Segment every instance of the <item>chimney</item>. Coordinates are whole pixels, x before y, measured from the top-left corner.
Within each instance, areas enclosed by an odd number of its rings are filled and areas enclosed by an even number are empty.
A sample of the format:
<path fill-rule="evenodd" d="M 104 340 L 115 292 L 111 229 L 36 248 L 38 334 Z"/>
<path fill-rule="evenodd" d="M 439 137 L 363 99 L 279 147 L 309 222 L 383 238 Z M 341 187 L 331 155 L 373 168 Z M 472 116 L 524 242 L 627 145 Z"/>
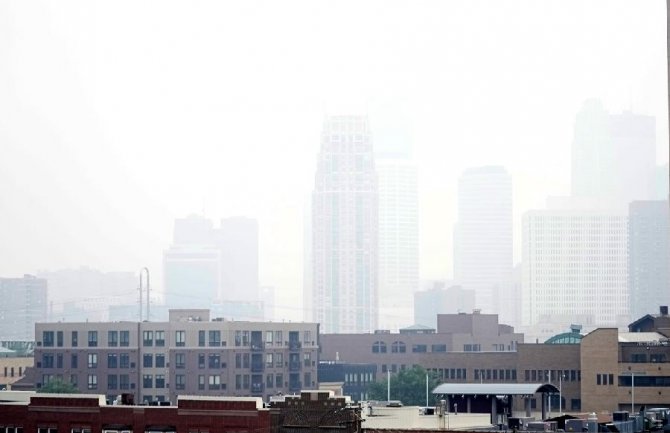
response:
<path fill-rule="evenodd" d="M 660 306 L 660 314 L 663 316 L 667 316 L 668 314 L 668 306 Z"/>

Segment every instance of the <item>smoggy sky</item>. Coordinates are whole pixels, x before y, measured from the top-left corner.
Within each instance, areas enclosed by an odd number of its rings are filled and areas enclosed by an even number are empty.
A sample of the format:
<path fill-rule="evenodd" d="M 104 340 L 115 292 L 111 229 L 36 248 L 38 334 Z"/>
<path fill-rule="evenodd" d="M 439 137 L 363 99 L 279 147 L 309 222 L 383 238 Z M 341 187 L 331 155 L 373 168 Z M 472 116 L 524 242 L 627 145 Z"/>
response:
<path fill-rule="evenodd" d="M 244 1 L 0 2 L 0 276 L 16 276 L 41 270 L 88 265 L 105 271 L 151 269 L 154 283 L 161 287 L 162 252 L 171 242 L 173 219 L 197 212 L 216 220 L 223 216 L 244 215 L 258 218 L 260 227 L 260 283 L 276 286 L 285 317 L 301 317 L 303 209 L 313 185 L 322 119 L 329 114 L 370 114 L 376 146 L 404 137 L 410 142 L 419 172 L 421 278 L 444 278 L 452 275 L 452 228 L 455 221 L 457 178 L 465 168 L 478 165 L 504 165 L 514 178 L 515 230 L 525 209 L 543 207 L 547 195 L 568 194 L 573 119 L 585 98 L 598 97 L 612 113 L 626 109 L 657 116 L 658 163 L 668 161 L 667 83 L 665 2 L 661 0 L 317 1 Z"/>

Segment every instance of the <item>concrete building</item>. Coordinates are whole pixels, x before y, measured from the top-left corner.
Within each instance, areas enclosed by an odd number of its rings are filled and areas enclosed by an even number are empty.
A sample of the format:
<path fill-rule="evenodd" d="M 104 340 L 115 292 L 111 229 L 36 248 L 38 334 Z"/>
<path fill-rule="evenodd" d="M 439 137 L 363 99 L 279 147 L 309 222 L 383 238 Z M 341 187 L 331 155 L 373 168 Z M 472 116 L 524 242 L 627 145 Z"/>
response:
<path fill-rule="evenodd" d="M 368 332 L 378 327 L 378 190 L 372 144 L 372 135 L 367 118 L 360 116 L 333 116 L 326 119 L 324 124 L 312 198 L 312 260 L 313 272 L 311 320 L 320 323 L 325 332 Z"/>
<path fill-rule="evenodd" d="M 437 283 L 434 287 L 430 289 L 417 292 L 414 295 L 414 323 L 435 328 L 437 327 L 437 318 L 439 314 L 453 314 L 471 311 L 475 308 L 475 294 L 473 290 L 466 290 L 459 286 L 452 286 L 447 288 L 441 283 Z"/>
<path fill-rule="evenodd" d="M 0 305 L 0 340 L 34 340 L 34 327 L 36 322 L 47 320 L 47 281 L 42 278 L 37 278 L 31 275 L 25 275 L 21 278 L 0 278 L 0 297 L 3 301 Z"/>
<path fill-rule="evenodd" d="M 56 378 L 71 382 L 83 393 L 105 393 L 110 399 L 121 393 L 131 393 L 137 401 L 175 401 L 178 394 L 245 396 L 256 396 L 266 398 L 280 392 L 285 394 L 305 389 L 316 389 L 318 356 L 318 325 L 311 323 L 287 323 L 210 320 L 209 310 L 171 310 L 169 322 L 65 323 L 38 323 L 35 327 L 37 335 L 37 346 L 35 353 L 38 388 Z"/>
<path fill-rule="evenodd" d="M 625 208 L 632 200 L 646 200 L 653 199 L 655 194 L 654 180 L 656 168 L 656 130 L 654 117 L 636 114 L 629 111 L 618 114 L 611 114 L 607 112 L 600 101 L 592 99 L 585 102 L 581 110 L 576 116 L 572 149 L 572 196 L 579 197 L 605 198 L 612 202 L 619 208 Z"/>
<path fill-rule="evenodd" d="M 413 295 L 419 285 L 418 198 L 416 166 L 407 158 L 396 156 L 380 158 L 375 160 L 379 184 L 379 310 L 380 318 L 379 327 L 396 330 L 413 323 Z"/>
<path fill-rule="evenodd" d="M 509 289 L 511 284 L 513 252 L 512 245 L 513 234 L 512 215 L 512 178 L 503 167 L 487 166 L 467 169 L 459 179 L 458 192 L 458 220 L 454 229 L 454 279 L 465 289 L 475 291 L 475 307 L 488 314 L 500 314 L 505 323 L 514 323 L 517 318 L 507 316 L 512 304 L 518 301 L 511 298 Z"/>
<path fill-rule="evenodd" d="M 559 210 L 538 210 L 526 212 L 523 218 L 522 253 L 523 330 L 532 341 L 536 338 L 543 340 L 569 327 L 571 323 L 582 324 L 587 331 L 599 327 L 625 327 L 629 320 L 628 267 L 628 227 L 627 216 L 621 213 L 597 211 Z"/>
<path fill-rule="evenodd" d="M 650 311 L 654 310 L 656 305 L 670 305 L 670 236 L 670 215 L 667 201 L 635 201 L 629 204 L 628 249 L 628 283 L 630 294 L 630 307 L 631 317 L 640 317 Z"/>

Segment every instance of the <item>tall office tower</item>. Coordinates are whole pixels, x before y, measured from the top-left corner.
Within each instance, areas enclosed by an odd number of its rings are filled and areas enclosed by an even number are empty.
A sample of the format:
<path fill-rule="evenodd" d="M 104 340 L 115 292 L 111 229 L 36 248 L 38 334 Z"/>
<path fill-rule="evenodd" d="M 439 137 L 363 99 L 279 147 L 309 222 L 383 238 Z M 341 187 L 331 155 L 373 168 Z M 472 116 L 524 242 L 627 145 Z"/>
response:
<path fill-rule="evenodd" d="M 378 192 L 370 127 L 367 118 L 362 116 L 335 116 L 325 119 L 312 199 L 313 255 L 313 295 L 312 299 L 314 320 L 320 323 L 324 333 L 344 333 L 369 332 L 377 329 L 378 311 Z"/>
<path fill-rule="evenodd" d="M 258 260 L 259 252 L 258 223 L 256 219 L 243 217 L 222 218 L 220 228 L 215 233 L 216 243 L 221 252 L 221 286 L 219 296 L 222 301 L 236 301 L 255 302 L 259 300 L 259 267 Z"/>
<path fill-rule="evenodd" d="M 195 308 L 208 307 L 218 296 L 221 277 L 221 251 L 214 243 L 212 222 L 202 217 L 193 215 L 185 218 L 175 220 L 174 237 L 174 244 L 164 252 L 163 261 L 165 297 L 167 305 L 174 307 L 187 308 Z"/>
<path fill-rule="evenodd" d="M 47 280 L 30 275 L 24 275 L 23 278 L 0 278 L 0 297 L 3 301 L 0 305 L 0 340 L 26 340 L 31 341 L 35 340 L 34 329 L 35 323 L 47 320 Z"/>
<path fill-rule="evenodd" d="M 454 279 L 465 289 L 475 291 L 475 305 L 485 313 L 499 314 L 503 323 L 510 323 L 512 318 L 507 316 L 514 301 L 509 290 L 512 278 L 513 245 L 512 204 L 512 178 L 502 166 L 485 166 L 466 170 L 459 179 L 458 192 L 458 220 L 454 230 Z"/>
<path fill-rule="evenodd" d="M 634 201 L 629 206 L 629 250 L 628 263 L 631 317 L 635 318 L 656 312 L 659 305 L 670 305 L 670 271 L 669 267 L 670 261 L 670 214 L 667 201 Z"/>
<path fill-rule="evenodd" d="M 656 155 L 655 142 L 655 117 L 635 114 L 628 111 L 621 114 L 609 114 L 598 100 L 587 100 L 576 117 L 572 150 L 572 197 L 592 197 L 605 200 L 624 210 L 630 201 L 651 199 L 654 195 L 655 159 Z"/>
<path fill-rule="evenodd" d="M 414 294 L 414 320 L 416 324 L 426 326 L 437 329 L 437 320 L 438 314 L 447 314 L 470 313 L 473 311 L 475 303 L 475 296 L 474 291 L 464 289 L 459 286 L 453 286 L 446 288 L 444 283 L 436 283 L 434 287 L 427 290 L 419 291 Z"/>
<path fill-rule="evenodd" d="M 573 323 L 582 325 L 588 330 L 597 327 L 627 326 L 629 318 L 629 299 L 627 283 L 628 248 L 628 224 L 627 215 L 601 211 L 555 210 L 532 210 L 523 215 L 522 255 L 523 323 L 532 328 L 527 332 L 546 330 L 548 334 L 563 332 Z"/>
<path fill-rule="evenodd" d="M 413 321 L 413 294 L 418 289 L 419 281 L 418 208 L 417 176 L 416 167 L 407 157 L 390 157 L 376 158 L 375 163 L 378 175 L 379 195 L 379 315 L 381 328 L 394 330 L 411 325 Z"/>

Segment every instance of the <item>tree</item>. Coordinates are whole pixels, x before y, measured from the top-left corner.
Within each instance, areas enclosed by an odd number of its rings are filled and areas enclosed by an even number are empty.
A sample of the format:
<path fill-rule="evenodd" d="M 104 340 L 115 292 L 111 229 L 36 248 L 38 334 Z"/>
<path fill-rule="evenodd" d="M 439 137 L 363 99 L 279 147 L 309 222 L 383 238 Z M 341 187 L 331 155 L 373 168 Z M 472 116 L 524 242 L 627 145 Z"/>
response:
<path fill-rule="evenodd" d="M 423 368 L 419 366 L 413 366 L 412 368 L 401 370 L 399 373 L 391 375 L 390 384 L 390 396 L 391 400 L 399 400 L 405 405 L 425 406 L 426 402 L 426 376 L 428 376 L 428 392 L 431 393 L 434 388 L 440 384 L 438 378 L 432 373 L 428 372 Z M 383 380 L 371 383 L 368 389 L 368 394 L 371 400 L 387 401 L 387 381 L 385 377 Z M 429 393 L 429 404 L 434 403 L 434 398 Z"/>
<path fill-rule="evenodd" d="M 55 393 L 59 394 L 72 393 L 80 393 L 76 386 L 71 383 L 58 379 L 53 379 L 39 389 L 38 390 L 39 393 Z"/>

